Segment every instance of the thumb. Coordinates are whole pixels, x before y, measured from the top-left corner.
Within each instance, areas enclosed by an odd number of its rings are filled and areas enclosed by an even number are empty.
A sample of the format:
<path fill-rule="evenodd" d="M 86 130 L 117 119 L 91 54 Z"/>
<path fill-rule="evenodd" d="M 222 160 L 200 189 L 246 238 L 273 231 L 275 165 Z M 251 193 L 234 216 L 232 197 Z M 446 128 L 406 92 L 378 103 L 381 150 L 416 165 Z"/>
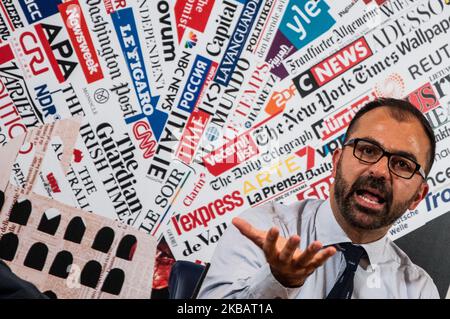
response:
<path fill-rule="evenodd" d="M 265 232 L 255 228 L 249 223 L 243 219 L 238 217 L 234 217 L 236 218 L 233 218 L 232 223 L 240 232 L 243 235 L 249 239 L 253 242 L 259 247 L 262 248 L 267 232 Z"/>

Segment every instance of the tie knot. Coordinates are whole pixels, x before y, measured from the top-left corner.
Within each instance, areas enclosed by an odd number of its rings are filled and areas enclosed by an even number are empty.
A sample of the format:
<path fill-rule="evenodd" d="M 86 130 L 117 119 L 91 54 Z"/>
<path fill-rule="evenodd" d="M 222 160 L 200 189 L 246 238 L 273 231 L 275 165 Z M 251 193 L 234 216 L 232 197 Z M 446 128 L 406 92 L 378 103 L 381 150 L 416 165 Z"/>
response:
<path fill-rule="evenodd" d="M 367 254 L 364 248 L 360 246 L 355 245 L 351 243 L 341 243 L 337 245 L 340 251 L 343 253 L 347 263 L 347 267 L 351 268 L 354 271 L 356 271 L 358 265 L 362 257 L 367 256 Z"/>

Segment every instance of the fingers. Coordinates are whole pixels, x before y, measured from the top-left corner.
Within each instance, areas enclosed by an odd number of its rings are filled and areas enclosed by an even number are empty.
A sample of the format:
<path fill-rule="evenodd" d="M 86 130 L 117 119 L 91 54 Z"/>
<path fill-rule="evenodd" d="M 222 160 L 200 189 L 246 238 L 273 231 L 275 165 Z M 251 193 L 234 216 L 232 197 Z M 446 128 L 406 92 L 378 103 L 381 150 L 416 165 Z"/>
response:
<path fill-rule="evenodd" d="M 232 220 L 232 224 L 244 235 L 251 233 L 253 227 L 247 222 L 243 219 L 238 217 L 234 217 Z"/>
<path fill-rule="evenodd" d="M 315 268 L 317 268 L 321 266 L 332 256 L 336 253 L 336 248 L 334 247 L 327 247 L 316 254 L 312 260 L 310 261 L 309 266 L 311 266 Z"/>
<path fill-rule="evenodd" d="M 282 237 L 277 248 L 277 242 L 280 240 L 279 231 L 276 227 L 272 227 L 268 232 L 263 231 L 256 228 L 242 218 L 236 217 L 232 220 L 233 225 L 246 237 L 252 241 L 263 250 L 267 260 L 271 264 L 289 264 L 295 268 L 302 268 L 307 269 L 308 274 L 312 273 L 315 269 L 321 266 L 332 256 L 336 253 L 335 247 L 328 247 L 322 250 L 322 244 L 318 241 L 312 242 L 302 253 L 299 249 L 300 237 L 297 235 L 292 236 L 287 240 Z M 284 241 L 285 243 L 281 249 Z"/>
<path fill-rule="evenodd" d="M 308 246 L 306 250 L 305 250 L 298 256 L 294 262 L 295 266 L 301 267 L 306 266 L 312 259 L 317 252 L 322 248 L 322 244 L 318 241 L 314 241 Z"/>
<path fill-rule="evenodd" d="M 255 243 L 258 247 L 263 248 L 263 244 L 265 240 L 266 236 L 266 232 L 259 230 L 255 228 L 249 223 L 243 219 L 238 217 L 234 217 L 232 221 L 233 225 L 239 230 L 241 234 L 248 238 Z"/>
<path fill-rule="evenodd" d="M 266 257 L 266 258 L 270 264 L 271 263 L 275 262 L 278 256 L 278 253 L 276 245 L 277 241 L 279 237 L 279 231 L 276 227 L 272 227 L 268 232 L 262 247 Z"/>
<path fill-rule="evenodd" d="M 284 246 L 279 255 L 279 260 L 284 263 L 287 263 L 291 261 L 292 257 L 294 254 L 299 245 L 300 241 L 300 237 L 296 235 L 290 237 Z"/>

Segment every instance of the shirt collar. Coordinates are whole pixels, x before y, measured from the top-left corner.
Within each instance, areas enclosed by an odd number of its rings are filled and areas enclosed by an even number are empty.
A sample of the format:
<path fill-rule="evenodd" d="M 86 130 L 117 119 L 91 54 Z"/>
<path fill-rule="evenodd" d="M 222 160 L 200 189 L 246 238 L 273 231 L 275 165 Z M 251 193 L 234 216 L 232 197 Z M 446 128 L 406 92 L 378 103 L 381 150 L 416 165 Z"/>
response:
<path fill-rule="evenodd" d="M 317 238 L 324 246 L 328 246 L 344 242 L 352 242 L 338 223 L 332 211 L 330 200 L 326 199 L 319 207 L 316 216 L 316 226 Z M 371 264 L 375 264 L 380 263 L 384 260 L 383 256 L 388 242 L 387 234 L 378 240 L 367 244 L 360 244 L 366 250 Z"/>

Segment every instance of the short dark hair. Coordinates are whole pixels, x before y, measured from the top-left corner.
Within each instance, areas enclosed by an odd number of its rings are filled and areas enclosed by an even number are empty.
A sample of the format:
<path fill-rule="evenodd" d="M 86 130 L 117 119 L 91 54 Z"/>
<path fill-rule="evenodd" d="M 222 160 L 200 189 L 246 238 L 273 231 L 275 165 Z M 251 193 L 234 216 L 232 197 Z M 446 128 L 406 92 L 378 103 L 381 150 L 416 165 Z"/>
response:
<path fill-rule="evenodd" d="M 400 122 L 410 120 L 412 117 L 418 120 L 423 128 L 430 142 L 430 150 L 429 150 L 427 167 L 424 168 L 427 176 L 435 160 L 436 141 L 434 132 L 430 124 L 421 111 L 408 101 L 394 98 L 379 98 L 364 105 L 355 115 L 348 127 L 345 139 L 345 143 L 354 129 L 358 121 L 363 115 L 376 108 L 381 107 L 386 107 L 394 119 Z"/>

